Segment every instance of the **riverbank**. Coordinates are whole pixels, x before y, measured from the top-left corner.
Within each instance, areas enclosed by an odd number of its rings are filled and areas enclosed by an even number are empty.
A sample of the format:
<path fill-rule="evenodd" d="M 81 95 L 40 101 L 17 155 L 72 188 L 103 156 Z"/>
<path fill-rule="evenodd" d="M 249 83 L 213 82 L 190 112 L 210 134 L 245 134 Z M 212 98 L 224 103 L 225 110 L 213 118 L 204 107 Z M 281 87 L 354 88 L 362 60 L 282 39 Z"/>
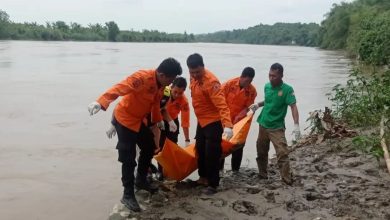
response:
<path fill-rule="evenodd" d="M 221 181 L 221 186 L 218 193 L 212 196 L 206 196 L 201 193 L 203 187 L 194 185 L 190 180 L 178 183 L 172 182 L 165 182 L 161 184 L 159 193 L 150 196 L 145 192 L 138 192 L 137 196 L 141 202 L 144 211 L 140 213 L 132 213 L 126 212 L 122 205 L 117 205 L 108 220 L 121 219 L 298 219 L 302 220 L 323 219 L 390 219 L 390 176 L 374 157 L 359 153 L 351 146 L 351 138 L 335 139 L 316 145 L 310 145 L 297 148 L 290 154 L 292 169 L 294 173 L 294 183 L 291 187 L 283 184 L 280 179 L 275 159 L 271 160 L 268 180 L 258 180 L 256 169 L 243 168 L 238 175 L 227 171 Z M 123 215 L 128 215 L 128 217 L 121 217 L 119 212 Z"/>

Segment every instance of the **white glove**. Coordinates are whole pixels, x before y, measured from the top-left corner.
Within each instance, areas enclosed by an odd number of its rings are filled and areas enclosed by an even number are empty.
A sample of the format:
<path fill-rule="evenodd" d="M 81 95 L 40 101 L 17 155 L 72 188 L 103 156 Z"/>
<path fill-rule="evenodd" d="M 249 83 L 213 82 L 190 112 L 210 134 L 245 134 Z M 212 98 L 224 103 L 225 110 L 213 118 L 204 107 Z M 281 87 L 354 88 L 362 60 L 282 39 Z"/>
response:
<path fill-rule="evenodd" d="M 299 124 L 294 124 L 294 128 L 293 132 L 295 139 L 295 141 L 298 141 L 301 137 L 300 128 Z"/>
<path fill-rule="evenodd" d="M 97 102 L 95 101 L 88 105 L 88 110 L 91 116 L 94 114 L 96 114 L 100 109 L 101 111 L 101 105 Z"/>
<path fill-rule="evenodd" d="M 169 126 L 169 131 L 173 133 L 177 131 L 177 126 L 173 120 L 172 120 L 168 122 Z"/>
<path fill-rule="evenodd" d="M 233 135 L 233 131 L 232 128 L 225 127 L 224 129 L 223 136 L 227 137 L 226 138 L 226 140 L 230 140 L 231 139 Z"/>
<path fill-rule="evenodd" d="M 255 103 L 251 105 L 247 108 L 254 113 L 254 111 L 255 113 L 258 108 L 259 110 L 259 106 L 258 103 Z"/>
<path fill-rule="evenodd" d="M 106 131 L 107 137 L 110 139 L 116 135 L 116 131 L 115 127 L 111 124 L 110 128 Z"/>
<path fill-rule="evenodd" d="M 156 125 L 160 130 L 165 130 L 165 126 L 164 121 L 159 121 L 161 122 L 157 122 Z"/>

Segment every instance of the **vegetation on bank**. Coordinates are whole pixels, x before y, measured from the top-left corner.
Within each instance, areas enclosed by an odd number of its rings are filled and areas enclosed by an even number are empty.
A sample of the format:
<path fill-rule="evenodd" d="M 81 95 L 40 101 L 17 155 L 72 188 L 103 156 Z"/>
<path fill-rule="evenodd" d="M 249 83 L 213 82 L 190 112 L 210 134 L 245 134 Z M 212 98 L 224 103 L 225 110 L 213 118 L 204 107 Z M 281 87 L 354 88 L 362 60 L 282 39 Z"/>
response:
<path fill-rule="evenodd" d="M 247 28 L 248 29 L 239 29 L 231 31 L 221 31 L 213 33 L 199 35 L 195 36 L 197 41 L 206 42 L 239 43 L 252 44 L 285 45 L 318 46 L 318 37 L 320 26 L 315 23 L 304 24 L 300 23 L 276 23 L 273 25 L 266 25 L 262 24 Z"/>
<path fill-rule="evenodd" d="M 348 123 L 348 125 L 361 130 L 370 129 L 370 134 L 361 134 L 352 139 L 352 143 L 355 148 L 361 151 L 372 155 L 378 158 L 383 157 L 383 151 L 380 143 L 379 132 L 379 124 L 382 117 L 386 119 L 385 127 L 388 131 L 385 137 L 389 141 L 390 125 L 390 72 L 389 68 L 390 60 L 390 1 L 386 0 L 357 0 L 349 3 L 334 4 L 330 12 L 326 15 L 326 19 L 322 22 L 319 34 L 319 46 L 326 49 L 341 49 L 346 50 L 351 57 L 355 58 L 357 62 L 348 79 L 346 85 L 336 85 L 333 89 L 329 97 L 333 104 L 333 116 L 339 120 Z"/>
<path fill-rule="evenodd" d="M 360 60 L 369 65 L 390 65 L 390 0 L 357 0 L 349 3 L 334 4 L 329 13 L 326 14 L 326 19 L 321 23 L 321 27 L 319 31 L 319 46 L 325 49 L 345 49 L 352 56 Z"/>

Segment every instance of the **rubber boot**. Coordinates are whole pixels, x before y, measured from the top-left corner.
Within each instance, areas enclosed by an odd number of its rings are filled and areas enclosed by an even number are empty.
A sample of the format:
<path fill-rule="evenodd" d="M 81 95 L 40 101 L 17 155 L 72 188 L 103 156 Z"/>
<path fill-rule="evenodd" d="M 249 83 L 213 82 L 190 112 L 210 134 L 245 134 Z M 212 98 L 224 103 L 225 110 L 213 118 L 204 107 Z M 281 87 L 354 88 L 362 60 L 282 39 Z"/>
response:
<path fill-rule="evenodd" d="M 279 168 L 281 177 L 283 182 L 287 184 L 288 185 L 292 185 L 293 181 L 292 179 L 292 175 L 290 171 L 289 161 L 288 157 L 284 157 L 284 158 L 279 160 L 278 163 Z"/>
<path fill-rule="evenodd" d="M 262 160 L 258 158 L 256 159 L 259 172 L 259 178 L 262 179 L 268 179 L 267 170 L 268 162 L 268 158 L 264 160 Z"/>
<path fill-rule="evenodd" d="M 135 197 L 134 190 L 135 189 L 125 188 L 124 191 L 123 196 L 121 200 L 121 203 L 125 205 L 125 207 L 132 211 L 136 212 L 140 212 L 141 210 L 141 209 Z"/>

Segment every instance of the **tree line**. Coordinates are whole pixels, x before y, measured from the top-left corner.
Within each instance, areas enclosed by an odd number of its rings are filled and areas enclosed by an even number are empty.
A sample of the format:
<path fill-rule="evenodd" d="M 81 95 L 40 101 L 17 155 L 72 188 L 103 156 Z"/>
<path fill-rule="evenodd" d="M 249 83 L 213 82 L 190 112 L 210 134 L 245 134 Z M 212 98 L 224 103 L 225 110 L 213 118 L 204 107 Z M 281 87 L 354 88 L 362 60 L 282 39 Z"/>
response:
<path fill-rule="evenodd" d="M 9 15 L 4 11 L 0 10 L 0 39 L 25 40 L 50 40 L 97 41 L 139 42 L 210 42 L 233 43 L 262 44 L 267 44 L 284 45 L 295 44 L 305 46 L 316 46 L 319 25 L 314 23 L 307 24 L 295 23 L 277 23 L 273 25 L 265 25 L 261 24 L 247 29 L 241 29 L 230 31 L 223 31 L 207 34 L 201 34 L 197 35 L 184 33 L 170 33 L 160 32 L 156 30 L 145 30 L 141 31 L 127 30 L 120 30 L 117 24 L 113 21 L 107 22 L 103 25 L 99 24 L 91 24 L 86 27 L 74 22 L 68 24 L 63 21 L 48 22 L 44 25 L 34 22 L 16 23 L 11 21 Z"/>
<path fill-rule="evenodd" d="M 368 64 L 380 66 L 390 64 L 390 0 L 357 0 L 350 3 L 333 4 L 333 6 L 327 14 L 325 19 L 321 24 L 319 32 L 319 47 L 326 49 L 345 49 L 352 56 Z"/>
<path fill-rule="evenodd" d="M 170 33 L 160 32 L 156 30 L 152 30 L 134 31 L 135 30 L 124 31 L 120 30 L 117 24 L 113 21 L 106 22 L 104 25 L 98 24 L 90 24 L 86 27 L 84 27 L 80 24 L 73 22 L 68 24 L 63 21 L 48 22 L 44 25 L 34 22 L 16 23 L 11 21 L 9 15 L 4 11 L 0 10 L 0 39 L 23 40 L 28 40 L 65 41 L 69 40 L 76 41 L 102 41 L 125 42 L 190 42 L 195 40 L 194 34 L 180 33 Z"/>

